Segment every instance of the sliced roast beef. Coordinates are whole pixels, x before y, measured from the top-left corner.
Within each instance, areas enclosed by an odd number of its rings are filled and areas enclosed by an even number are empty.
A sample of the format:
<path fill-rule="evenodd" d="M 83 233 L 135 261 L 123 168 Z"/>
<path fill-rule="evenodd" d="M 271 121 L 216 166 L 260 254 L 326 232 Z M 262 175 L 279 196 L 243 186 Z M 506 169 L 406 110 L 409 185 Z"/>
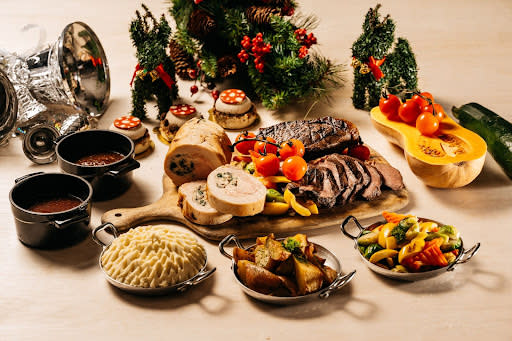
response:
<path fill-rule="evenodd" d="M 291 190 L 296 196 L 300 198 L 313 200 L 320 208 L 330 208 L 336 205 L 343 205 L 354 200 L 359 197 L 369 200 L 374 200 L 382 194 L 381 186 L 384 185 L 394 190 L 398 190 L 404 188 L 400 172 L 386 163 L 373 162 L 364 162 L 350 156 L 333 153 L 314 160 L 308 163 L 308 169 L 304 177 L 298 182 L 294 182 L 287 184 L 287 188 Z"/>
<path fill-rule="evenodd" d="M 370 176 L 370 182 L 361 194 L 361 196 L 367 200 L 373 200 L 378 197 L 382 194 L 381 189 L 382 183 L 382 179 L 380 174 L 376 168 L 369 164 L 366 164 L 366 168 L 368 169 Z"/>
<path fill-rule="evenodd" d="M 305 157 L 310 160 L 329 154 L 342 151 L 347 147 L 353 146 L 361 143 L 360 135 L 356 126 L 349 121 L 326 116 L 326 117 L 310 120 L 302 120 L 298 121 L 284 122 L 268 127 L 259 129 L 258 137 L 271 137 L 280 143 L 294 138 L 300 140 L 304 144 L 306 152 Z"/>
<path fill-rule="evenodd" d="M 405 187 L 403 181 L 401 174 L 397 169 L 386 163 L 371 161 L 367 163 L 376 168 L 381 175 L 383 180 L 384 185 L 388 187 L 393 190 L 400 190 Z"/>

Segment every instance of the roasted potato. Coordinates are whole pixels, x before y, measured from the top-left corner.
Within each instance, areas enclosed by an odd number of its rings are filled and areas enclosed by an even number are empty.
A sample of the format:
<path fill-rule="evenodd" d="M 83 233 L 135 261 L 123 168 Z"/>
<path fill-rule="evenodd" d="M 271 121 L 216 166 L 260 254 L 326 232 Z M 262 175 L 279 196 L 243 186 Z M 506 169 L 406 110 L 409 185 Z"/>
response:
<path fill-rule="evenodd" d="M 320 269 L 306 259 L 302 257 L 294 255 L 295 274 L 298 290 L 299 295 L 305 295 L 313 292 L 318 290 L 322 287 L 324 279 L 324 275 Z"/>

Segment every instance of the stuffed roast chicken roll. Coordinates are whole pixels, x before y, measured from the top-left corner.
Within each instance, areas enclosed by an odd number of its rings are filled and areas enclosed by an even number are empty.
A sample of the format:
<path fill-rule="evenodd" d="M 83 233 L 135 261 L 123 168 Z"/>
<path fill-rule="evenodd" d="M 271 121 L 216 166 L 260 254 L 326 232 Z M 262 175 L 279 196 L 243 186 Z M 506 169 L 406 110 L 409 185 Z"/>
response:
<path fill-rule="evenodd" d="M 211 172 L 220 166 L 227 164 L 231 161 L 231 152 L 230 147 L 231 143 L 223 128 L 213 122 L 200 118 L 195 118 L 186 122 L 177 132 L 170 146 L 164 162 L 164 170 L 176 186 L 180 186 L 184 183 L 197 180 L 206 179 Z"/>
<path fill-rule="evenodd" d="M 229 214 L 221 213 L 211 206 L 208 200 L 206 189 L 206 180 L 200 180 L 198 181 L 189 182 L 180 186 L 178 190 L 178 204 L 181 208 L 183 216 L 194 223 L 202 225 L 214 225 L 221 224 L 231 219 L 233 215 Z"/>

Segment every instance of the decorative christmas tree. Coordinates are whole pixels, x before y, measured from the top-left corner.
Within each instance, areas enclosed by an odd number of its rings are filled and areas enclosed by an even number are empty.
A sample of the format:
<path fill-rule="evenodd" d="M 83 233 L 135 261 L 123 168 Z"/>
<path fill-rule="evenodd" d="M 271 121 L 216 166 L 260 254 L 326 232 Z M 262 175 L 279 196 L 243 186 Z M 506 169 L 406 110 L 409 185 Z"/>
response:
<path fill-rule="evenodd" d="M 380 21 L 379 9 L 382 5 L 378 4 L 374 9 L 370 8 L 363 24 L 363 32 L 352 46 L 352 65 L 354 69 L 354 89 L 352 98 L 354 107 L 360 109 L 369 109 L 378 105 L 383 91 L 397 95 L 403 98 L 406 92 L 416 90 L 417 86 L 417 66 L 414 54 L 407 40 L 399 37 L 392 52 L 390 50 L 394 43 L 395 22 L 388 15 Z"/>
<path fill-rule="evenodd" d="M 136 10 L 136 18 L 131 22 L 130 31 L 130 36 L 134 45 L 137 49 L 136 56 L 138 61 L 130 85 L 131 87 L 133 83 L 132 96 L 132 115 L 142 119 L 146 117 L 146 112 L 145 105 L 146 101 L 156 97 L 158 109 L 160 114 L 167 113 L 173 101 L 177 96 L 177 88 L 173 79 L 175 72 L 173 62 L 165 50 L 169 44 L 171 29 L 163 14 L 158 22 L 144 4 L 142 4 L 145 14 L 141 16 L 140 12 Z"/>
<path fill-rule="evenodd" d="M 170 11 L 177 25 L 177 29 L 172 38 L 170 46 L 171 54 L 177 73 L 181 78 L 190 79 L 190 74 L 196 75 L 201 82 L 211 86 L 211 82 L 218 82 L 230 77 L 235 77 L 242 82 L 249 84 L 252 89 L 244 89 L 254 92 L 267 108 L 276 109 L 295 101 L 311 97 L 315 99 L 328 95 L 328 90 L 341 86 L 340 67 L 319 54 L 309 50 L 317 41 L 313 33 L 307 33 L 318 23 L 313 16 L 299 16 L 293 14 L 297 3 L 292 0 L 171 0 L 172 6 Z"/>

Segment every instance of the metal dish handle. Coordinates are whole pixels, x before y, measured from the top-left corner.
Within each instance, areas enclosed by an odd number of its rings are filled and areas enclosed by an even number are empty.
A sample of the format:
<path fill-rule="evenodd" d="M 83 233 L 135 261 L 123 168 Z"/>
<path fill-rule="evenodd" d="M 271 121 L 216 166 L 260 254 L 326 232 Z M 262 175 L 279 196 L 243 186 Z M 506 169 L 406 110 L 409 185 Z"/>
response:
<path fill-rule="evenodd" d="M 221 254 L 230 259 L 233 259 L 232 255 L 231 255 L 225 251 L 224 247 L 231 242 L 234 242 L 238 248 L 244 249 L 242 245 L 238 239 L 235 234 L 231 234 L 227 236 L 219 243 L 219 250 Z"/>
<path fill-rule="evenodd" d="M 103 247 L 105 247 L 109 246 L 114 239 L 118 237 L 118 232 L 115 226 L 111 223 L 107 222 L 95 228 L 92 232 L 92 239 L 99 245 Z M 108 234 L 106 230 L 109 229 L 112 233 L 108 242 L 104 242 L 103 238 L 98 236 L 99 231 L 100 232 L 105 232 L 105 234 Z"/>
<path fill-rule="evenodd" d="M 106 173 L 108 174 L 115 177 L 126 174 L 128 172 L 136 169 L 140 167 L 140 163 L 136 160 L 130 157 L 131 158 L 128 158 L 126 162 L 120 165 L 119 165 L 117 169 L 110 170 Z"/>
<path fill-rule="evenodd" d="M 45 172 L 33 172 L 35 173 L 30 173 L 15 179 L 15 184 L 17 184 L 22 181 L 28 178 L 36 175 L 42 174 Z"/>
<path fill-rule="evenodd" d="M 68 219 L 62 220 L 56 220 L 50 221 L 50 225 L 51 224 L 58 229 L 63 229 L 73 224 L 84 221 L 88 221 L 90 218 L 90 216 L 86 208 L 85 208 L 81 210 L 81 211 L 78 215 Z"/>
<path fill-rule="evenodd" d="M 346 230 L 346 226 L 350 220 L 353 220 L 354 222 L 357 226 L 361 233 L 364 229 L 359 222 L 354 216 L 350 215 L 351 216 L 346 217 L 344 221 L 342 222 L 341 226 L 341 230 L 343 233 L 344 234 L 351 239 L 355 240 L 359 237 L 351 234 Z"/>
<path fill-rule="evenodd" d="M 189 288 L 190 287 L 194 286 L 204 281 L 210 277 L 216 270 L 216 268 L 212 268 L 212 269 L 207 271 L 206 269 L 203 269 L 193 277 L 177 286 L 176 289 L 177 291 L 182 292 Z"/>
<path fill-rule="evenodd" d="M 353 270 L 353 271 L 346 275 L 344 275 L 340 273 L 334 281 L 326 288 L 322 290 L 319 294 L 319 298 L 323 299 L 327 299 L 330 295 L 332 293 L 340 289 L 350 282 L 353 278 L 355 276 L 356 270 Z"/>
<path fill-rule="evenodd" d="M 447 271 L 451 271 L 455 270 L 456 266 L 460 264 L 463 264 L 469 261 L 478 251 L 480 247 L 480 242 L 479 242 L 474 245 L 474 246 L 467 250 L 464 250 L 460 258 L 448 267 Z"/>

